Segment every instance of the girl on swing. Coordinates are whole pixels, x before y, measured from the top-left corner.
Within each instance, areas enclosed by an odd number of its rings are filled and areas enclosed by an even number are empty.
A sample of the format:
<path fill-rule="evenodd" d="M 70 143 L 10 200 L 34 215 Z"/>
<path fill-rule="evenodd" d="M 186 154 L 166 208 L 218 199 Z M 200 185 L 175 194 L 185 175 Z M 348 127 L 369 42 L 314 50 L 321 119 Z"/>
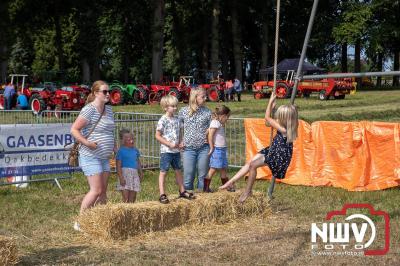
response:
<path fill-rule="evenodd" d="M 230 180 L 220 187 L 220 189 L 226 189 L 232 186 L 235 182 L 248 173 L 247 187 L 240 197 L 239 202 L 243 203 L 252 193 L 252 189 L 256 176 L 258 168 L 267 165 L 275 178 L 280 179 L 284 178 L 292 157 L 293 149 L 293 141 L 297 138 L 298 124 L 298 115 L 297 108 L 291 104 L 279 106 L 273 119 L 272 112 L 275 106 L 276 95 L 274 91 L 270 98 L 265 114 L 265 123 L 278 131 L 274 138 L 271 145 L 265 148 L 260 151 L 235 174 Z"/>

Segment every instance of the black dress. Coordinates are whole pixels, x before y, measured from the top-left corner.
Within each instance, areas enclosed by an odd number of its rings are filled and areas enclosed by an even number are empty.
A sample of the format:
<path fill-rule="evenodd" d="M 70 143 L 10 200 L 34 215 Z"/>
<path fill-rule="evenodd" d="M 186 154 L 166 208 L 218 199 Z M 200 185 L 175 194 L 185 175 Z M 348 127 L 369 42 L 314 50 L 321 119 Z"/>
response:
<path fill-rule="evenodd" d="M 259 153 L 264 154 L 265 158 L 264 162 L 268 165 L 271 171 L 273 176 L 278 179 L 284 179 L 286 172 L 291 160 L 293 151 L 293 143 L 287 143 L 287 138 L 285 137 L 278 131 L 276 135 L 273 140 L 272 145 L 262 149 Z"/>

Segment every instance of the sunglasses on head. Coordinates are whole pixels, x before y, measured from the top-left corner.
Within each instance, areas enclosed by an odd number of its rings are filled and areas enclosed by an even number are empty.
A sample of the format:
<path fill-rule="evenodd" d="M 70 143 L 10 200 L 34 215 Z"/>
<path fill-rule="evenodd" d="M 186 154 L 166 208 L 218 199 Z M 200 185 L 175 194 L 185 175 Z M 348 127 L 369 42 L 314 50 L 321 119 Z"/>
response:
<path fill-rule="evenodd" d="M 108 90 L 101 90 L 101 92 L 105 95 L 110 94 L 110 91 Z"/>

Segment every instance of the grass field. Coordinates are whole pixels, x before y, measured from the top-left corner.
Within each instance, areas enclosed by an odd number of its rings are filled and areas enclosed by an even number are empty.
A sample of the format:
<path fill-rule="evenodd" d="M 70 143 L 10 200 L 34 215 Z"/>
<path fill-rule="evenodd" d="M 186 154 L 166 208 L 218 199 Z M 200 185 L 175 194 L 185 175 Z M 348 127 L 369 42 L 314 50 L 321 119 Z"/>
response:
<path fill-rule="evenodd" d="M 108 243 L 87 239 L 72 229 L 72 223 L 78 212 L 83 195 L 87 192 L 87 184 L 83 175 L 76 173 L 72 179 L 62 180 L 62 192 L 53 183 L 43 183 L 31 184 L 27 189 L 19 189 L 9 186 L 0 188 L 0 234 L 15 237 L 19 249 L 21 265 L 148 265 L 170 264 L 191 265 L 239 265 L 248 264 L 267 265 L 271 264 L 308 265 L 332 264 L 337 265 L 353 264 L 384 265 L 400 265 L 400 233 L 399 188 L 370 192 L 351 192 L 329 187 L 308 187 L 277 184 L 271 206 L 271 214 L 261 217 L 250 217 L 246 219 L 225 224 L 212 224 L 198 227 L 188 226 L 165 232 L 155 232 L 123 241 Z M 377 209 L 385 211 L 390 214 L 390 250 L 386 256 L 313 256 L 310 251 L 310 224 L 323 222 L 327 212 L 341 209 L 344 203 L 370 203 Z M 334 100 L 322 102 L 313 97 L 309 99 L 296 99 L 301 118 L 310 122 L 321 120 L 370 120 L 400 122 L 400 91 L 367 91 L 348 96 L 345 100 Z M 250 95 L 244 95 L 242 102 L 228 103 L 235 117 L 262 117 L 267 99 L 254 101 Z M 141 193 L 139 193 L 139 201 L 157 200 L 158 196 L 158 171 L 146 171 Z M 114 111 L 161 113 L 159 106 L 138 105 L 114 107 Z M 109 202 L 120 202 L 120 196 L 115 190 L 116 177 L 113 175 L 109 183 Z M 171 175 L 168 176 L 167 194 L 176 194 L 176 188 Z M 256 182 L 255 190 L 265 191 L 269 184 L 268 180 Z M 214 178 L 212 187 L 218 186 L 218 178 Z M 238 189 L 242 188 L 245 182 L 238 182 Z M 209 108 L 214 108 L 215 103 L 208 103 Z M 289 100 L 280 100 L 279 105 Z M 232 168 L 229 175 L 235 173 Z"/>

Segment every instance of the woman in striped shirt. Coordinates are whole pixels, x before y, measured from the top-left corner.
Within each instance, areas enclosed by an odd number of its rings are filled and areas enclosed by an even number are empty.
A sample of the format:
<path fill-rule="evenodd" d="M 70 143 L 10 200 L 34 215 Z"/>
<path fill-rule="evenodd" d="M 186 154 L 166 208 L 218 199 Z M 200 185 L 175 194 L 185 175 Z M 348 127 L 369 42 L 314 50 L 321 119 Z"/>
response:
<path fill-rule="evenodd" d="M 106 198 L 107 183 L 110 172 L 110 166 L 109 161 L 115 148 L 115 140 L 114 133 L 115 125 L 111 106 L 105 104 L 110 100 L 109 85 L 103 81 L 95 81 L 92 86 L 90 95 L 88 96 L 87 103 L 73 124 L 71 129 L 71 133 L 76 140 L 81 143 L 79 151 L 79 164 L 88 180 L 90 189 L 83 199 L 81 206 L 80 213 L 98 203 L 102 204 L 106 203 L 107 197 Z M 87 137 L 93 128 L 93 132 Z"/>

